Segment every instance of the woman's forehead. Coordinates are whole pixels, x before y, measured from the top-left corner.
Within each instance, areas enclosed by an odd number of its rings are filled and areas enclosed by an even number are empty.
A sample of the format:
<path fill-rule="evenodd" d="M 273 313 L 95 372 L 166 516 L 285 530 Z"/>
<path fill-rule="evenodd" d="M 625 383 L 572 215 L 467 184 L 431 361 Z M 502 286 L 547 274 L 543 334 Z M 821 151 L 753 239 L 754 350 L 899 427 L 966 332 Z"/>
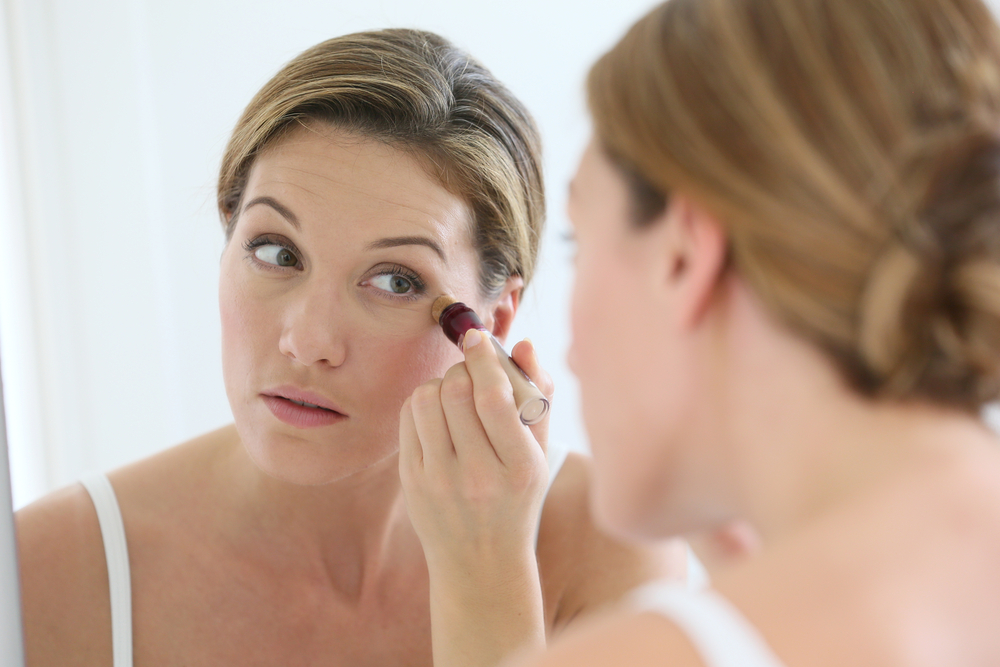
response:
<path fill-rule="evenodd" d="M 471 247 L 471 209 L 464 200 L 447 189 L 426 169 L 423 162 L 409 152 L 379 141 L 333 128 L 307 126 L 294 129 L 260 155 L 252 168 L 243 200 L 242 211 L 246 212 L 251 205 L 264 199 L 276 202 L 298 219 L 339 223 L 375 232 L 392 230 L 396 235 L 430 234 L 439 238 L 442 246 Z"/>

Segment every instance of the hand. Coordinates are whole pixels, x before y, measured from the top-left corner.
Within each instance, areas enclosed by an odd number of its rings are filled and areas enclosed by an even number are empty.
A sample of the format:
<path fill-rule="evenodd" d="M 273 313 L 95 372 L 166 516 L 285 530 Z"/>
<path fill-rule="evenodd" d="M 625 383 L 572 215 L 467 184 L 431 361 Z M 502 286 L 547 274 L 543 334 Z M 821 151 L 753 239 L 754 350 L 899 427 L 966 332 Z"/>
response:
<path fill-rule="evenodd" d="M 488 338 L 471 329 L 465 340 L 465 362 L 454 365 L 443 378 L 418 387 L 400 410 L 400 477 L 411 520 L 423 546 L 430 570 L 503 578 L 506 567 L 518 572 L 525 558 L 534 559 L 534 541 L 548 475 L 545 453 L 549 417 L 529 428 L 520 422 L 510 383 Z M 551 377 L 539 366 L 531 342 L 523 341 L 512 350 L 515 361 L 551 401 L 553 390 Z"/>
<path fill-rule="evenodd" d="M 428 565 L 433 659 L 435 667 L 492 667 L 519 647 L 545 645 L 543 605 L 534 542 L 548 476 L 545 452 L 548 418 L 529 428 L 520 422 L 511 385 L 489 340 L 472 329 L 465 337 L 465 362 L 454 365 L 441 380 L 434 380 L 417 388 L 401 409 L 399 466 L 401 482 L 411 521 L 421 542 Z M 516 362 L 551 400 L 552 380 L 539 366 L 531 344 L 522 342 L 512 350 Z"/>

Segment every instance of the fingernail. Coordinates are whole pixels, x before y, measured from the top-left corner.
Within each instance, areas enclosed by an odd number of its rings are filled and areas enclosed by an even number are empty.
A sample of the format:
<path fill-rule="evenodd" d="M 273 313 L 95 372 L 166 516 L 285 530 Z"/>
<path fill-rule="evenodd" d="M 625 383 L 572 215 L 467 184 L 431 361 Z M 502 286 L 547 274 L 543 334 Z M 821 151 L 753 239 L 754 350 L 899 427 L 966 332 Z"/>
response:
<path fill-rule="evenodd" d="M 466 332 L 464 340 L 464 349 L 467 350 L 479 344 L 483 340 L 483 335 L 479 329 L 471 329 Z"/>

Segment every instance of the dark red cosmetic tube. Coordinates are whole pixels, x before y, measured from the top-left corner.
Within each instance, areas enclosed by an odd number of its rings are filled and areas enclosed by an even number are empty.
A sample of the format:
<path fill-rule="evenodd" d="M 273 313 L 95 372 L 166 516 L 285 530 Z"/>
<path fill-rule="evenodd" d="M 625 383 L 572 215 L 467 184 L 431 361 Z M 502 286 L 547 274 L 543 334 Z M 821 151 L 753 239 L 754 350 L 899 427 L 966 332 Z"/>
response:
<path fill-rule="evenodd" d="M 513 394 L 522 423 L 532 425 L 542 421 L 549 409 L 549 401 L 514 361 L 495 337 L 487 329 L 474 311 L 463 303 L 455 301 L 446 306 L 436 315 L 442 299 L 452 300 L 448 297 L 440 297 L 435 303 L 432 311 L 449 340 L 462 348 L 466 332 L 471 329 L 477 329 L 483 332 L 492 343 L 513 388 Z"/>

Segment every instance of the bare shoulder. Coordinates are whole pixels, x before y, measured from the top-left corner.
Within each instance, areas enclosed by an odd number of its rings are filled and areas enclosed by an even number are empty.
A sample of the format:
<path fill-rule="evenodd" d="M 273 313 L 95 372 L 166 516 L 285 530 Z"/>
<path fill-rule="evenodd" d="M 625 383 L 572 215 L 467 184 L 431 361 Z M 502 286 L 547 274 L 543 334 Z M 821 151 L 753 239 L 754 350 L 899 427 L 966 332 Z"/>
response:
<path fill-rule="evenodd" d="M 591 458 L 571 452 L 554 482 L 544 505 L 539 533 L 538 556 L 544 593 L 552 627 L 558 629 L 579 615 L 620 599 L 623 594 L 644 582 L 659 578 L 682 579 L 686 573 L 686 547 L 682 541 L 670 541 L 654 546 L 642 546 L 625 543 L 606 534 L 594 521 L 590 506 Z"/>
<path fill-rule="evenodd" d="M 111 614 L 106 556 L 97 514 L 89 493 L 78 483 L 52 493 L 18 511 L 15 516 L 28 664 L 34 667 L 53 665 L 111 665 Z M 108 474 L 122 510 L 129 544 L 130 562 L 135 565 L 137 546 L 140 554 L 144 525 L 155 525 L 157 517 L 172 510 L 169 501 L 170 491 L 180 484 L 198 484 L 198 476 L 190 471 L 203 470 L 221 441 L 230 436 L 226 429 L 221 429 Z"/>
<path fill-rule="evenodd" d="M 233 424 L 204 434 L 112 472 L 109 476 L 124 511 L 132 516 L 133 521 L 146 512 L 163 513 L 165 509 L 177 510 L 173 506 L 185 499 L 211 492 L 218 484 L 211 483 L 224 473 L 226 458 L 239 446 L 239 439 Z"/>
<path fill-rule="evenodd" d="M 27 660 L 32 667 L 50 665 L 105 665 L 111 662 L 110 607 L 108 596 L 108 578 L 103 544 L 96 512 L 87 492 L 79 483 L 53 493 L 18 511 L 15 516 L 22 593 Z"/>
<path fill-rule="evenodd" d="M 512 659 L 505 667 L 603 667 L 607 665 L 629 665 L 635 667 L 661 667 L 666 664 L 675 667 L 701 667 L 703 663 L 689 641 L 678 628 L 663 617 L 650 613 L 615 612 L 598 614 L 576 624 L 557 639 L 544 652 Z"/>

